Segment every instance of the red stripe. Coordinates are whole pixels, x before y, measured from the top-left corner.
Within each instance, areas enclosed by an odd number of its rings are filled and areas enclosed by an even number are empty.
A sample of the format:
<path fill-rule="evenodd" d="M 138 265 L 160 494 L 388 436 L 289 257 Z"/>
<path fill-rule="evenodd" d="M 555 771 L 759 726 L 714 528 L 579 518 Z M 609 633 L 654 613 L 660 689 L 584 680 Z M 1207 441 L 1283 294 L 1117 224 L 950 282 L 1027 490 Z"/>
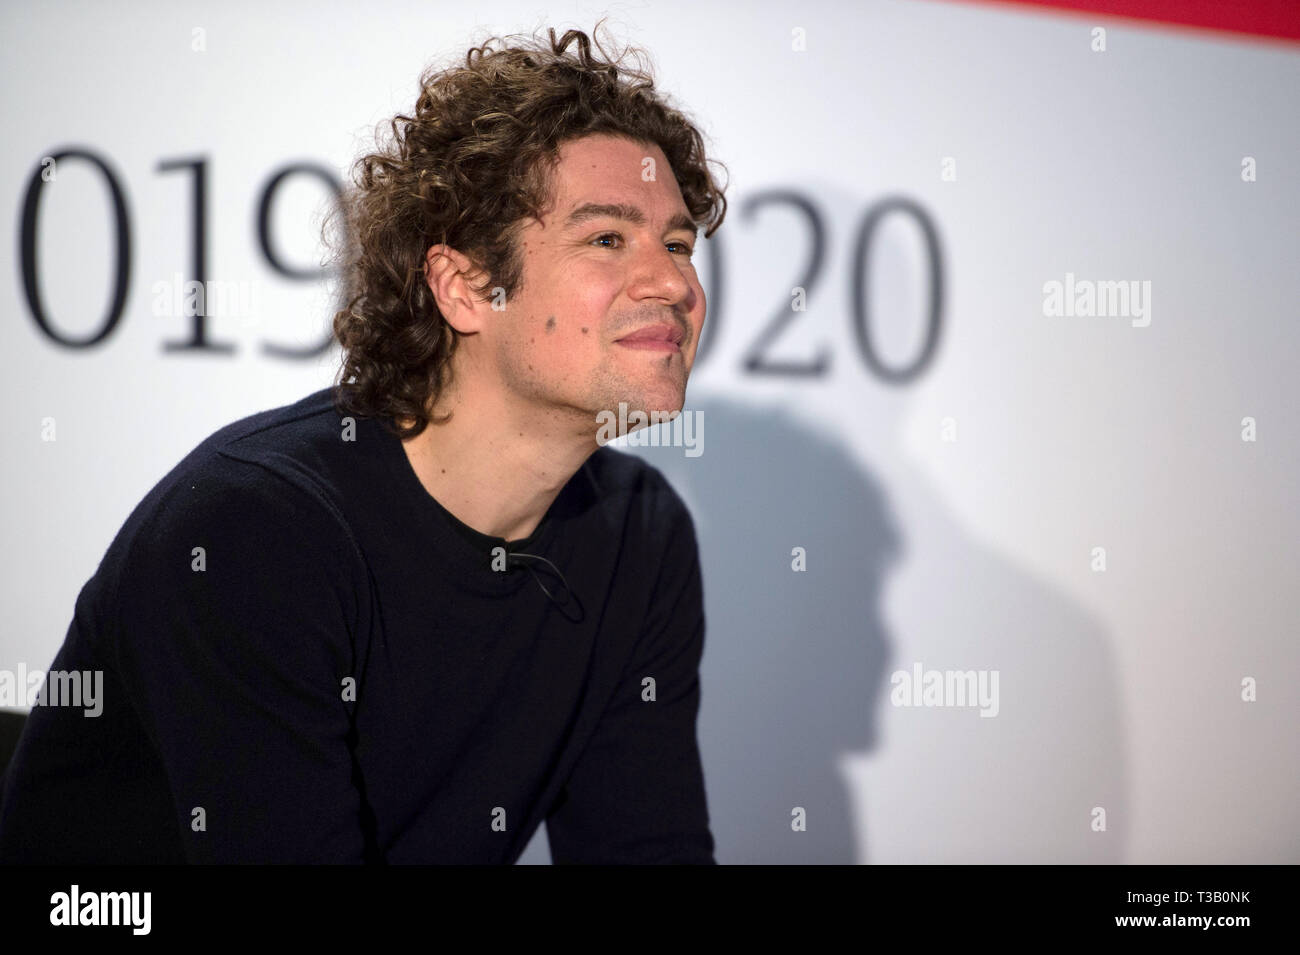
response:
<path fill-rule="evenodd" d="M 1300 0 L 995 0 L 1003 4 L 1053 9 L 1059 12 L 1095 14 L 1206 29 L 1238 34 L 1300 42 Z M 949 0 L 949 2 L 986 3 L 990 0 Z"/>

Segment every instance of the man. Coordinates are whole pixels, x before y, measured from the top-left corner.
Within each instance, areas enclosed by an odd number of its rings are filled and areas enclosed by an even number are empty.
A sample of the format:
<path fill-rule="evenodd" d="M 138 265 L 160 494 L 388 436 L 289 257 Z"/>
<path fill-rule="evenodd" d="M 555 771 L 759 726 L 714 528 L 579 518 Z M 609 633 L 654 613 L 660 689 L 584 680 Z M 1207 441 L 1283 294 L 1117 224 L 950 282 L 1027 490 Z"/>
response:
<path fill-rule="evenodd" d="M 199 445 L 137 506 L 85 588 L 52 671 L 104 671 L 102 714 L 95 719 L 72 707 L 34 706 L 7 777 L 0 821 L 0 860 L 11 862 L 513 862 L 544 823 L 555 862 L 715 862 L 695 727 L 704 629 L 699 559 L 691 515 L 657 469 L 598 440 L 607 413 L 680 411 L 705 316 L 705 297 L 691 259 L 699 222 L 720 226 L 726 203 L 706 167 L 698 131 L 658 99 L 644 76 L 592 57 L 585 33 L 551 34 L 549 45 L 472 49 L 463 66 L 423 76 L 415 116 L 396 118 L 392 145 L 364 158 L 347 205 L 347 303 L 333 322 L 344 356 L 336 386 L 225 426 Z"/>

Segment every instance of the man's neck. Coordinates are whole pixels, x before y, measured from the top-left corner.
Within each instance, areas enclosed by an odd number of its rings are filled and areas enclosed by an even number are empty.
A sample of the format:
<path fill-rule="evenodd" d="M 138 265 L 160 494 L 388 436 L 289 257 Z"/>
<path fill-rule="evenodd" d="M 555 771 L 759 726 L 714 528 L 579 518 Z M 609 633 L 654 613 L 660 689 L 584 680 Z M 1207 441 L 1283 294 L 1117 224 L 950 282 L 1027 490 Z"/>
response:
<path fill-rule="evenodd" d="M 595 418 L 587 428 L 572 415 L 520 404 L 505 390 L 454 386 L 436 408 L 438 418 L 451 409 L 452 417 L 444 423 L 430 422 L 422 433 L 402 444 L 413 470 L 427 491 L 460 521 L 483 534 L 510 540 L 525 539 L 536 529 L 557 496 L 584 461 L 598 448 Z"/>

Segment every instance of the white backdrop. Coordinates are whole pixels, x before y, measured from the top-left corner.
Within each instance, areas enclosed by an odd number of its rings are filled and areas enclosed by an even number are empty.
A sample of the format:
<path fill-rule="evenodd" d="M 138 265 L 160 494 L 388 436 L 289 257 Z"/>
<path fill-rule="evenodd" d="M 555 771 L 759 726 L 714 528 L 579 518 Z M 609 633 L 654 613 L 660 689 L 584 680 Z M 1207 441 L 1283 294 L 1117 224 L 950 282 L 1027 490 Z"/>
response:
<path fill-rule="evenodd" d="M 75 597 L 134 504 L 183 454 L 221 425 L 329 384 L 337 351 L 292 359 L 265 350 L 324 342 L 332 307 L 328 283 L 283 275 L 319 264 L 318 227 L 330 191 L 311 171 L 270 182 L 294 164 L 343 175 L 377 123 L 412 106 L 419 70 L 491 34 L 608 25 L 652 56 L 662 87 L 695 117 L 731 174 L 728 221 L 701 257 L 711 294 L 705 347 L 686 400 L 704 423 L 702 455 L 671 447 L 631 449 L 660 465 L 690 504 L 700 530 L 708 622 L 700 732 L 719 862 L 1300 862 L 1295 564 L 1300 525 L 1295 499 L 1300 197 L 1297 46 L 994 5 L 878 0 L 868 3 L 493 3 L 490 12 L 458 4 L 182 3 L 7 5 L 0 16 L 4 63 L 3 128 L 0 304 L 6 331 L 1 669 L 48 668 L 70 622 Z M 23 203 L 44 159 L 71 149 L 101 157 L 121 190 L 130 244 L 120 319 L 96 345 L 115 293 L 120 247 L 107 180 L 90 162 L 67 157 L 43 186 L 33 245 L 45 330 L 23 291 Z M 161 303 L 154 285 L 194 278 L 195 186 L 202 171 L 205 277 L 249 295 L 247 307 L 207 318 L 205 339 L 230 350 L 165 350 L 194 336 L 194 321 Z M 998 709 L 893 705 L 892 674 L 925 670 L 998 671 Z M 1044 285 L 1070 282 L 1138 282 L 1146 315 L 1046 315 Z M 872 368 L 856 327 L 885 367 L 917 369 L 896 383 Z M 269 189 L 269 254 L 259 239 L 259 208 Z M 882 213 L 865 256 L 854 258 L 871 213 Z M 521 861 L 548 860 L 543 833 Z M 931 324 L 926 297 L 937 279 L 941 306 Z M 807 311 L 791 310 L 793 287 L 807 289 Z M 807 831 L 791 830 L 794 806 L 807 811 Z"/>

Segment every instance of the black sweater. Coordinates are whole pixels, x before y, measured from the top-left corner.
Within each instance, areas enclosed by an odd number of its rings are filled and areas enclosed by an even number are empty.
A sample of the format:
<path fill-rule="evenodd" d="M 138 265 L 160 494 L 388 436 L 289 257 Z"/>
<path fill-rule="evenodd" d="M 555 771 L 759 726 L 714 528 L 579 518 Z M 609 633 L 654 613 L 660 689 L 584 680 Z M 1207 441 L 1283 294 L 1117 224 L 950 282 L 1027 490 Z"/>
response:
<path fill-rule="evenodd" d="M 0 862 L 269 862 L 512 863 L 545 821 L 554 862 L 714 862 L 696 730 L 704 625 L 700 564 L 691 514 L 658 470 L 632 455 L 601 447 L 575 473 L 529 540 L 507 543 L 464 526 L 424 489 L 394 435 L 377 420 L 341 416 L 327 387 L 291 405 L 252 415 L 218 430 L 177 465 L 135 508 L 78 598 L 73 619 L 51 671 L 103 670 L 103 707 L 97 718 L 70 706 L 34 705 L 6 778 L 0 821 Z"/>

